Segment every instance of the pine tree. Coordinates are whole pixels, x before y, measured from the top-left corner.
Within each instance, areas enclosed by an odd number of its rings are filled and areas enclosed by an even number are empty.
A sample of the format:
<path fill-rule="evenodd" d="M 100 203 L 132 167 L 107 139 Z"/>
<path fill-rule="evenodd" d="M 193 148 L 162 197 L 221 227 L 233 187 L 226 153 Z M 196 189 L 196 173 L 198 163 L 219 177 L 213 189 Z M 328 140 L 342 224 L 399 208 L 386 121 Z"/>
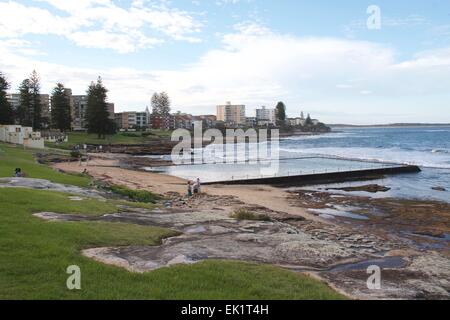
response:
<path fill-rule="evenodd" d="M 276 106 L 276 114 L 277 122 L 278 122 L 282 125 L 285 123 L 286 119 L 286 108 L 284 103 L 282 102 L 278 102 Z"/>
<path fill-rule="evenodd" d="M 162 116 L 168 116 L 170 113 L 170 103 L 171 105 L 170 99 L 167 93 L 163 92 L 159 93 L 154 93 L 151 100 L 152 109 L 152 113 L 153 115 Z"/>
<path fill-rule="evenodd" d="M 111 134 L 115 133 L 115 128 L 114 121 L 109 118 L 107 103 L 107 93 L 108 91 L 103 85 L 101 78 L 99 77 L 96 83 L 92 82 L 88 89 L 87 94 L 87 101 L 86 120 L 87 124 L 88 132 L 97 134 L 99 138 L 105 138 L 106 134 Z"/>
<path fill-rule="evenodd" d="M 167 93 L 165 92 L 161 92 L 159 96 L 160 104 L 161 115 L 168 116 L 170 113 L 170 103 L 171 105 L 170 99 Z"/>
<path fill-rule="evenodd" d="M 32 126 L 32 112 L 31 114 L 32 106 L 32 97 L 30 83 L 30 79 L 24 79 L 19 87 L 19 105 L 16 111 L 16 119 L 18 124 L 24 126 Z"/>
<path fill-rule="evenodd" d="M 71 115 L 70 102 L 69 98 L 66 93 L 64 85 L 59 82 L 53 90 L 51 99 L 52 103 L 51 116 L 52 123 L 52 127 L 58 129 L 62 132 L 67 131 L 65 130 L 70 130 L 71 126 Z"/>
<path fill-rule="evenodd" d="M 32 103 L 31 110 L 30 109 L 31 114 L 32 126 L 34 130 L 42 128 L 43 121 L 42 114 L 42 109 L 40 93 L 40 79 L 36 71 L 34 70 L 31 75 L 30 80 L 30 90 L 32 98 L 31 103 Z"/>
<path fill-rule="evenodd" d="M 0 124 L 13 124 L 14 122 L 14 115 L 13 110 L 11 105 L 7 99 L 6 94 L 7 96 L 7 91 L 10 87 L 10 86 L 3 74 L 0 71 Z"/>

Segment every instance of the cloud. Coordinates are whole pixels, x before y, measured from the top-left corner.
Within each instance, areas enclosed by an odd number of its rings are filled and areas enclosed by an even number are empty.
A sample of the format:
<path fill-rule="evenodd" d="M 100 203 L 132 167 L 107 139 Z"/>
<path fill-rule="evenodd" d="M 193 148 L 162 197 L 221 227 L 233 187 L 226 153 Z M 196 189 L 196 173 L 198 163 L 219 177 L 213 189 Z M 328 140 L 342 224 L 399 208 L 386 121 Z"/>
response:
<path fill-rule="evenodd" d="M 9 38 L 15 38 L 29 34 L 52 35 L 63 36 L 80 46 L 90 48 L 112 49 L 120 53 L 127 53 L 136 51 L 140 49 L 151 48 L 156 45 L 164 42 L 168 39 L 177 41 L 200 42 L 201 38 L 194 36 L 201 31 L 201 23 L 196 21 L 189 13 L 174 8 L 170 8 L 163 4 L 159 6 L 148 5 L 143 1 L 133 1 L 129 7 L 123 8 L 108 0 L 88 0 L 76 1 L 54 0 L 40 0 L 39 2 L 46 3 L 63 12 L 63 14 L 37 7 L 28 6 L 12 1 L 0 3 L 0 37 Z"/>
<path fill-rule="evenodd" d="M 163 40 L 155 38 L 151 38 L 144 36 L 141 32 L 119 33 L 110 32 L 103 30 L 98 31 L 76 32 L 72 33 L 67 37 L 81 47 L 91 48 L 112 49 L 120 53 L 129 53 L 134 52 L 138 49 L 152 47 L 163 42 Z"/>
<path fill-rule="evenodd" d="M 432 24 L 428 19 L 423 16 L 416 14 L 412 14 L 405 17 L 391 17 L 383 15 L 383 10 L 381 13 L 381 29 L 390 29 L 397 28 L 408 29 L 427 26 L 430 27 Z M 368 31 L 367 24 L 367 20 L 360 19 L 351 21 L 348 25 L 343 26 L 343 31 L 347 38 L 354 38 L 358 32 L 364 31 Z"/>
<path fill-rule="evenodd" d="M 9 47 L 0 45 L 0 70 L 5 71 L 15 86 L 35 68 L 45 82 L 43 88 L 48 91 L 59 80 L 79 94 L 84 92 L 90 81 L 101 75 L 109 91 L 110 100 L 115 102 L 118 110 L 143 110 L 149 103 L 151 94 L 155 91 L 167 91 L 173 102 L 173 109 L 199 114 L 214 112 L 214 105 L 228 101 L 247 104 L 249 116 L 251 109 L 263 105 L 271 106 L 281 99 L 287 104 L 289 115 L 297 115 L 302 110 L 325 115 L 323 121 L 338 122 L 353 121 L 344 115 L 349 114 L 358 122 L 390 122 L 390 119 L 368 119 L 367 114 L 376 110 L 381 114 L 397 114 L 394 122 L 407 121 L 434 121 L 450 121 L 442 116 L 448 114 L 450 72 L 450 47 L 418 53 L 411 59 L 398 62 L 395 50 L 389 46 L 371 42 L 319 37 L 298 37 L 274 32 L 264 26 L 253 23 L 236 24 L 234 32 L 222 36 L 220 46 L 205 53 L 197 61 L 178 70 L 138 70 L 130 68 L 89 69 L 77 68 L 41 61 L 35 57 L 26 57 Z M 401 119 L 398 115 L 412 115 Z"/>

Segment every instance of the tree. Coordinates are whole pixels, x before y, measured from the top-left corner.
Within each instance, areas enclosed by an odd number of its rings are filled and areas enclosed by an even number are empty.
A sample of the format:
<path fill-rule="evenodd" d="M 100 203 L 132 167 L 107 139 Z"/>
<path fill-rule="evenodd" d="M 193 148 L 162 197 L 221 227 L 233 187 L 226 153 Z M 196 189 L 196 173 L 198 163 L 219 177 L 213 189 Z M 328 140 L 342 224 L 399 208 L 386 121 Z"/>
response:
<path fill-rule="evenodd" d="M 278 102 L 275 109 L 276 109 L 276 114 L 277 122 L 281 124 L 282 125 L 284 125 L 286 120 L 286 108 L 284 103 L 282 102 Z"/>
<path fill-rule="evenodd" d="M 7 99 L 6 94 L 7 96 L 7 91 L 10 87 L 10 86 L 3 74 L 0 71 L 0 124 L 13 124 L 14 122 L 14 113 L 11 105 Z"/>
<path fill-rule="evenodd" d="M 103 85 L 101 77 L 99 77 L 96 83 L 92 81 L 87 91 L 87 103 L 86 118 L 88 133 L 94 133 L 98 135 L 98 138 L 105 138 L 106 134 L 111 134 L 115 133 L 115 126 L 114 121 L 109 118 L 108 106 L 106 101 L 107 99 L 107 94 L 108 90 Z"/>
<path fill-rule="evenodd" d="M 29 81 L 31 97 L 32 97 L 31 102 L 31 111 L 30 109 L 31 115 L 32 125 L 33 129 L 41 129 L 43 124 L 42 111 L 41 99 L 40 94 L 40 79 L 36 71 L 34 70 L 31 75 Z"/>
<path fill-rule="evenodd" d="M 310 114 L 308 114 L 306 119 L 305 122 L 305 126 L 309 126 L 313 125 L 312 118 L 311 120 Z"/>
<path fill-rule="evenodd" d="M 58 129 L 62 132 L 67 131 L 65 130 L 70 130 L 71 126 L 71 115 L 70 102 L 69 98 L 66 93 L 64 85 L 59 82 L 53 90 L 51 99 L 52 103 L 51 116 L 52 123 L 52 127 Z"/>
<path fill-rule="evenodd" d="M 19 103 L 18 107 L 16 111 L 16 118 L 19 125 L 26 126 L 32 126 L 32 116 L 31 112 L 32 106 L 32 97 L 30 85 L 30 79 L 26 79 L 22 81 L 19 87 Z"/>
<path fill-rule="evenodd" d="M 159 93 L 154 93 L 151 100 L 152 109 L 152 113 L 153 115 L 162 116 L 166 116 L 170 114 L 170 103 L 171 105 L 170 99 L 167 93 L 163 92 Z"/>

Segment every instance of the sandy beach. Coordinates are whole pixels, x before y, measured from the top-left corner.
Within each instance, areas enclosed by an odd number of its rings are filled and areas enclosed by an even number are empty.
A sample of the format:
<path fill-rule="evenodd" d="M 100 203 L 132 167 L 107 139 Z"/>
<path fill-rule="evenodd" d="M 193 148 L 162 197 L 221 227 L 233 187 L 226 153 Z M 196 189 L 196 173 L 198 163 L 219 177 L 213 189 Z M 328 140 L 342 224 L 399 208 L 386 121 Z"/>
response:
<path fill-rule="evenodd" d="M 158 173 L 130 170 L 117 167 L 120 161 L 116 160 L 106 159 L 103 155 L 101 159 L 96 158 L 90 161 L 87 167 L 85 162 L 80 166 L 79 162 L 60 163 L 54 164 L 53 167 L 66 172 L 81 173 L 86 169 L 94 179 L 135 189 L 151 191 L 162 195 L 175 192 L 183 196 L 186 192 L 187 180 L 172 176 Z M 237 198 L 244 203 L 250 206 L 256 205 L 265 207 L 271 210 L 283 212 L 293 215 L 300 216 L 313 220 L 325 222 L 324 220 L 310 214 L 303 208 L 290 205 L 288 201 L 289 193 L 282 189 L 264 185 L 242 186 L 209 185 L 202 187 L 202 192 L 215 196 L 232 196 Z"/>

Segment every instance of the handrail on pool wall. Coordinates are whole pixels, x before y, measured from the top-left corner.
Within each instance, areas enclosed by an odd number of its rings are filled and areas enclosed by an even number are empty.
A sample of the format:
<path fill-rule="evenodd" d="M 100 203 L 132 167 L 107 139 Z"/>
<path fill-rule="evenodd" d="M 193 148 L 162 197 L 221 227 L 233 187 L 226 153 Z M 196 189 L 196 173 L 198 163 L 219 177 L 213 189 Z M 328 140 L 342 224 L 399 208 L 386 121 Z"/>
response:
<path fill-rule="evenodd" d="M 361 179 L 379 178 L 384 175 L 402 174 L 409 173 L 416 173 L 421 172 L 420 167 L 415 165 L 400 165 L 396 166 L 368 169 L 352 170 L 331 172 L 307 174 L 280 176 L 263 177 L 246 179 L 234 179 L 234 175 L 231 180 L 208 182 L 203 182 L 204 185 L 224 184 L 227 185 L 251 185 L 264 184 L 280 186 L 299 186 L 316 184 L 333 183 L 349 181 Z"/>

